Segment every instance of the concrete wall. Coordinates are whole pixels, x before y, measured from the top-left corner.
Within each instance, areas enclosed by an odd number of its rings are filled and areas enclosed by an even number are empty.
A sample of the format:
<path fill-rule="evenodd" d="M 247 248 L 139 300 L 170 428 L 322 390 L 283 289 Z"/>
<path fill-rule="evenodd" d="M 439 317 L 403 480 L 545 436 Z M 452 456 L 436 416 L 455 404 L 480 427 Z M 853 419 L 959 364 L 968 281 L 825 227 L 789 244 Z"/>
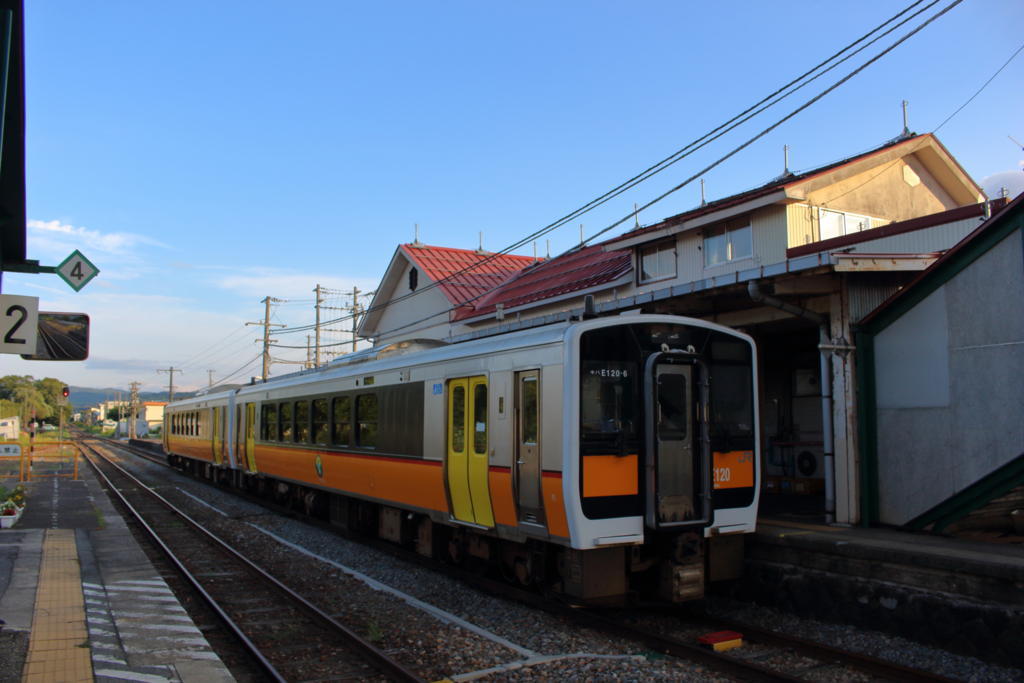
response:
<path fill-rule="evenodd" d="M 1024 245 L 1020 231 L 1015 231 L 875 338 L 880 512 L 882 523 L 904 524 L 1024 452 Z"/>
<path fill-rule="evenodd" d="M 885 162 L 879 167 L 871 167 L 833 184 L 817 189 L 810 190 L 807 195 L 807 203 L 836 210 L 899 221 L 955 208 L 960 205 L 948 194 L 919 160 L 913 154 Z"/>

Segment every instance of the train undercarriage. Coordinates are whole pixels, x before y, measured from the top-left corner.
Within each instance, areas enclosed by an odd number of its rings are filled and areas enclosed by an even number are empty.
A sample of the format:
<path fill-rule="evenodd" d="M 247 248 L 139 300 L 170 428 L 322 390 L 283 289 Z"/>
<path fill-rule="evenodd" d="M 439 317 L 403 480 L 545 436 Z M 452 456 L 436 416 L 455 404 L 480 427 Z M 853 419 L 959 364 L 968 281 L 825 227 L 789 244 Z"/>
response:
<path fill-rule="evenodd" d="M 432 559 L 497 576 L 516 585 L 556 593 L 584 604 L 621 605 L 637 598 L 676 603 L 703 598 L 706 582 L 736 579 L 742 574 L 743 535 L 704 538 L 700 532 L 649 534 L 647 544 L 580 550 L 532 539 L 524 541 L 504 539 L 463 526 L 438 523 L 426 515 L 356 498 L 171 454 L 167 459 L 172 466 L 193 476 L 244 493 L 290 511 L 324 522 L 352 535 L 387 541 Z"/>

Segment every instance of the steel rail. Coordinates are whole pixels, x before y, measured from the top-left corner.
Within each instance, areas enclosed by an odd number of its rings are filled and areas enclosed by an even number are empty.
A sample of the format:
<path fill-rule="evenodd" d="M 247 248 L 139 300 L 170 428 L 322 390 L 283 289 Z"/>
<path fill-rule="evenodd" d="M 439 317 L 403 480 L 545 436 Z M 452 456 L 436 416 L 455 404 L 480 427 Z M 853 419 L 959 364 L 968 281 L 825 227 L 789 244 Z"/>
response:
<path fill-rule="evenodd" d="M 791 648 L 814 658 L 833 661 L 837 664 L 851 666 L 870 674 L 904 681 L 924 683 L 951 683 L 955 680 L 941 675 L 860 653 L 842 649 L 807 639 L 767 630 L 745 622 L 715 617 L 703 614 L 690 615 L 686 617 L 716 624 L 718 628 L 740 632 L 751 641 L 782 648 Z"/>
<path fill-rule="evenodd" d="M 83 441 L 82 445 L 134 483 L 142 490 L 181 519 L 208 541 L 249 568 L 309 614 L 331 629 L 341 634 L 353 645 L 372 658 L 375 664 L 395 680 L 422 683 L 424 679 L 386 655 L 374 646 L 294 591 L 212 533 L 143 482 Z M 86 454 L 87 459 L 96 471 L 182 574 L 268 672 L 277 681 L 286 681 L 235 622 L 221 607 L 138 512 L 90 457 Z"/>
<path fill-rule="evenodd" d="M 440 566 L 414 553 L 409 553 L 389 543 L 375 542 L 370 538 L 369 543 L 376 548 L 419 564 L 446 572 L 479 589 L 572 619 L 584 625 L 597 628 L 644 643 L 654 649 L 676 657 L 697 662 L 746 680 L 769 681 L 796 681 L 804 679 L 726 654 L 720 653 L 611 619 L 594 610 L 567 605 L 563 599 L 556 599 L 483 577 L 456 567 Z M 807 640 L 704 614 L 696 613 L 691 608 L 673 606 L 653 608 L 664 614 L 714 624 L 716 628 L 742 632 L 745 640 L 792 651 L 820 661 L 826 666 L 845 666 L 888 679 L 924 683 L 950 683 L 952 679 L 930 672 L 912 668 L 893 662 Z M 153 454 L 139 448 L 117 443 L 118 447 L 162 465 L 167 465 Z"/>

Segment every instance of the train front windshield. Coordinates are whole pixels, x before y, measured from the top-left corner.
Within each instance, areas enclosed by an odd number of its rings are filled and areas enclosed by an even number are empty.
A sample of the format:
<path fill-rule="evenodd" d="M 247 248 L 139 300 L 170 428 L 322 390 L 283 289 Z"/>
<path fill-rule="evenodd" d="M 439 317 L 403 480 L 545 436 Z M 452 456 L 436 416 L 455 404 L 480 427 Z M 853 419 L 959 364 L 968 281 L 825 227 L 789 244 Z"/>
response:
<path fill-rule="evenodd" d="M 745 340 L 715 330 L 682 324 L 640 323 L 594 329 L 583 333 L 580 342 L 580 484 L 584 515 L 596 519 L 647 514 L 651 526 L 707 523 L 708 508 L 701 507 L 710 494 L 712 509 L 749 505 L 754 500 L 754 461 L 755 447 L 752 348 Z M 649 509 L 647 489 L 654 489 Z M 705 401 L 710 406 L 706 413 L 699 408 Z"/>

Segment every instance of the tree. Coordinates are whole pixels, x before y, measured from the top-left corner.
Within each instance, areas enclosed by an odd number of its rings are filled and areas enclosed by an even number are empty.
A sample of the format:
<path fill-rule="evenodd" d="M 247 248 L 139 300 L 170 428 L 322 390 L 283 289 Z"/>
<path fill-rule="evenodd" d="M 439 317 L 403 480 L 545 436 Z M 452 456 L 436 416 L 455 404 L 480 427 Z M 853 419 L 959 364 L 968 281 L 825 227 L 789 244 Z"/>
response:
<path fill-rule="evenodd" d="M 18 387 L 28 385 L 32 383 L 32 378 L 27 376 L 8 375 L 0 378 L 0 399 L 12 399 L 14 390 Z"/>
<path fill-rule="evenodd" d="M 6 418 L 20 416 L 20 405 L 13 401 L 6 399 L 0 399 L 0 418 Z"/>
<path fill-rule="evenodd" d="M 32 384 L 25 385 L 17 386 L 12 393 L 12 400 L 18 403 L 22 406 L 21 415 L 23 423 L 27 424 L 32 419 L 33 415 L 37 419 L 45 419 L 54 413 L 51 407 L 47 402 L 43 393 Z"/>

